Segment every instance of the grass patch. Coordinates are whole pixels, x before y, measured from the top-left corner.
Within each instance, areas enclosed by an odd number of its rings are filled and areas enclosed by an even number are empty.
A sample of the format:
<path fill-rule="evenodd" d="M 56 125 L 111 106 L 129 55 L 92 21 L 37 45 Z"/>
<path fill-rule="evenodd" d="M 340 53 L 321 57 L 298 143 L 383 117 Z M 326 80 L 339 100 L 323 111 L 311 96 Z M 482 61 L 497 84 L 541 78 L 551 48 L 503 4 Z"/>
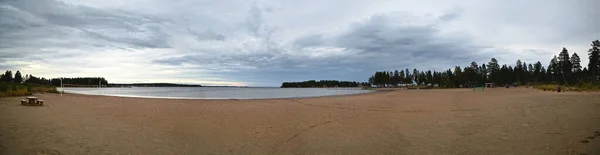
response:
<path fill-rule="evenodd" d="M 407 89 L 434 89 L 434 87 L 427 85 L 417 85 L 419 86 L 415 85 L 411 85 L 413 86 L 407 86 Z"/>
<path fill-rule="evenodd" d="M 6 83 L 0 83 L 0 97 L 6 97 L 23 96 L 32 95 L 32 93 L 59 93 L 54 86 L 37 84 L 26 84 Z"/>
<path fill-rule="evenodd" d="M 561 91 L 575 91 L 579 92 L 584 91 L 600 91 L 600 84 L 596 83 L 584 82 L 579 82 L 578 84 L 574 85 L 560 85 Z M 533 88 L 546 91 L 557 91 L 557 90 L 559 86 L 558 84 L 541 84 L 537 85 L 533 85 Z"/>

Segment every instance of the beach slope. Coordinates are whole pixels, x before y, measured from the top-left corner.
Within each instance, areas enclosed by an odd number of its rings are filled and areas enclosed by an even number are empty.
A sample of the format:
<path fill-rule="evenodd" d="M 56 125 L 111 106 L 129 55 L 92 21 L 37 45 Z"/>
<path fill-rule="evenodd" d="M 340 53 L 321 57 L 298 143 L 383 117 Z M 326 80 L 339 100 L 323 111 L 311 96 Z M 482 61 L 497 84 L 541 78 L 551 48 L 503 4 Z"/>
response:
<path fill-rule="evenodd" d="M 0 154 L 162 154 L 394 154 L 398 155 L 407 154 L 544 154 L 600 154 L 600 93 L 566 93 L 546 92 L 529 89 L 512 89 L 496 88 L 474 93 L 469 89 L 427 90 L 400 90 L 356 95 L 293 99 L 235 100 L 198 100 L 152 99 L 82 95 L 38 94 L 45 102 L 44 107 L 20 106 L 20 98 L 0 98 Z"/>

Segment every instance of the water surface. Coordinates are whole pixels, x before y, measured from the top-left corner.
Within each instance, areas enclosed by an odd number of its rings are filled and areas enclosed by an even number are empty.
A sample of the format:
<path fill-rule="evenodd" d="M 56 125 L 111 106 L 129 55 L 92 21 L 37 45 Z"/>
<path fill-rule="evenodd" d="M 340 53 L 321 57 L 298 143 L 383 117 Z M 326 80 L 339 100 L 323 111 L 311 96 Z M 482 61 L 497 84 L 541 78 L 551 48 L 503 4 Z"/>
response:
<path fill-rule="evenodd" d="M 64 88 L 65 92 L 70 93 L 94 95 L 119 96 L 128 97 L 159 98 L 197 99 L 257 99 L 280 98 L 290 98 L 313 97 L 325 96 L 342 95 L 356 94 L 372 92 L 372 90 L 363 90 L 359 88 L 272 88 L 232 87 L 135 87 L 131 88 Z"/>

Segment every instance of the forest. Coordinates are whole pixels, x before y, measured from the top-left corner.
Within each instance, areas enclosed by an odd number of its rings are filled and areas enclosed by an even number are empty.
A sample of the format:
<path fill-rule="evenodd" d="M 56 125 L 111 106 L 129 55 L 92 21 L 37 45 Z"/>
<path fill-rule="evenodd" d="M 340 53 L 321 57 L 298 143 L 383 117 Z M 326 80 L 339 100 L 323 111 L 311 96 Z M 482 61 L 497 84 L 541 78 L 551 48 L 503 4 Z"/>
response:
<path fill-rule="evenodd" d="M 551 59 L 546 68 L 540 61 L 528 63 L 517 60 L 514 66 L 505 64 L 501 65 L 494 57 L 486 64 L 480 64 L 473 62 L 468 66 L 462 67 L 458 66 L 444 71 L 422 71 L 417 69 L 409 70 L 409 69 L 389 71 L 378 71 L 372 76 L 368 80 L 370 84 L 379 87 L 393 87 L 407 85 L 431 85 L 446 88 L 451 88 L 481 86 L 485 83 L 494 83 L 497 85 L 516 84 L 520 85 L 531 84 L 549 84 L 572 85 L 591 85 L 598 86 L 598 82 L 600 70 L 600 41 L 595 40 L 586 54 L 589 60 L 589 64 L 582 68 L 580 56 L 576 53 L 570 54 L 567 48 L 563 48 L 560 52 Z"/>
<path fill-rule="evenodd" d="M 13 75 L 12 71 L 6 71 L 5 73 L 0 75 L 0 97 L 13 96 L 19 96 L 30 95 L 34 92 L 49 92 L 54 93 L 58 92 L 54 86 L 49 85 L 49 80 L 45 78 L 41 78 L 31 75 L 26 75 L 24 77 L 20 71 L 18 71 Z"/>
<path fill-rule="evenodd" d="M 318 81 L 312 80 L 308 80 L 310 81 L 296 82 L 283 82 L 281 86 L 281 88 L 301 88 L 320 87 L 357 87 L 361 86 L 361 83 L 357 82 L 346 81 L 328 80 L 322 80 Z M 362 84 L 369 85 L 365 83 L 364 83 Z"/>
<path fill-rule="evenodd" d="M 44 85 L 61 86 L 61 80 L 63 85 L 82 86 L 98 86 L 100 83 L 104 86 L 108 85 L 108 82 L 104 78 L 100 77 L 86 77 L 68 78 L 59 78 L 47 79 L 43 77 L 37 77 L 33 75 L 27 75 L 23 76 L 21 72 L 17 70 L 13 77 L 12 71 L 8 70 L 5 73 L 0 75 L 0 82 L 4 83 L 25 84 L 37 84 Z"/>

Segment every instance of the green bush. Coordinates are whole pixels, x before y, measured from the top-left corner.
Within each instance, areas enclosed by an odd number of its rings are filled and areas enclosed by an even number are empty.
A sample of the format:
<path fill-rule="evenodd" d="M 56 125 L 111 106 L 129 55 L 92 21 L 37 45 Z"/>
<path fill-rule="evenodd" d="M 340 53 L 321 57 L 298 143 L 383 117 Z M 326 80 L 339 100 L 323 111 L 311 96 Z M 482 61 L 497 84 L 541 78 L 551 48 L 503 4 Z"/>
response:
<path fill-rule="evenodd" d="M 559 86 L 561 87 L 561 91 L 596 91 L 600 90 L 600 85 L 598 84 L 587 82 L 580 82 L 575 85 L 569 86 L 565 85 Z M 538 85 L 534 85 L 533 88 L 542 90 L 547 91 L 557 91 L 559 85 L 555 84 L 542 84 Z"/>
<path fill-rule="evenodd" d="M 57 91 L 58 90 L 54 87 L 52 88 L 46 92 L 50 93 L 59 93 L 61 92 Z"/>
<path fill-rule="evenodd" d="M 35 92 L 41 92 L 58 93 L 58 92 L 54 86 L 37 84 L 27 84 L 7 83 L 0 83 L 0 97 L 24 96 L 29 95 L 30 95 Z"/>

